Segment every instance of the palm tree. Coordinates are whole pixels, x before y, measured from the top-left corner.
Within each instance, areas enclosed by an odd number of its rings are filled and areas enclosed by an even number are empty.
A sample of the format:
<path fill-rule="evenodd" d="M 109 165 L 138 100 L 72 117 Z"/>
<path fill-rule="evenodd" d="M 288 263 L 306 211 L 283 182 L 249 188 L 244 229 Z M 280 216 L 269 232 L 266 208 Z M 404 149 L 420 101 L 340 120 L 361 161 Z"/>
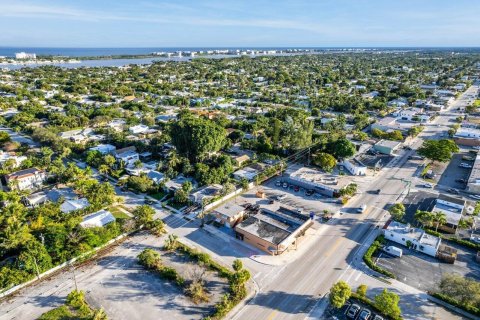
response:
<path fill-rule="evenodd" d="M 447 223 L 447 218 L 445 213 L 441 212 L 434 212 L 432 215 L 432 221 L 436 223 L 436 227 L 435 231 L 438 231 L 438 227 Z"/>
<path fill-rule="evenodd" d="M 416 220 L 421 223 L 421 224 L 423 227 L 431 225 L 431 224 L 433 220 L 433 215 L 431 212 L 418 210 L 417 211 L 414 216 L 415 220 Z"/>

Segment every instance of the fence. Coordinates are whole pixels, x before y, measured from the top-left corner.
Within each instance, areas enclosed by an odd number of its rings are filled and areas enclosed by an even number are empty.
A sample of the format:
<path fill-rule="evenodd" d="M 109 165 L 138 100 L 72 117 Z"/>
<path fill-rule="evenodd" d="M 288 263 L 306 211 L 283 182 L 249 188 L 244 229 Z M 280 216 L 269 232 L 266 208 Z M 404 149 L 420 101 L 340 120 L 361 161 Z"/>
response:
<path fill-rule="evenodd" d="M 5 291 L 0 293 L 0 299 L 12 294 L 19 290 L 20 290 L 34 283 L 47 277 L 52 274 L 65 268 L 84 257 L 97 252 L 102 249 L 109 246 L 111 244 L 128 236 L 128 234 L 124 233 L 117 237 L 108 241 L 108 242 L 103 245 L 93 249 L 92 250 L 72 259 L 61 264 L 53 268 L 46 271 L 33 279 L 13 287 Z"/>

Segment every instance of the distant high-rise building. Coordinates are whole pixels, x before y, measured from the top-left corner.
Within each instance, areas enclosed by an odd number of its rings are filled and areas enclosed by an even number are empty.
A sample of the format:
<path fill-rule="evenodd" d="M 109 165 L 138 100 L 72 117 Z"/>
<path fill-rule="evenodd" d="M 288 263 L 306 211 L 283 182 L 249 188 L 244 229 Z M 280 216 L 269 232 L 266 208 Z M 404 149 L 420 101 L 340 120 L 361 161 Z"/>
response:
<path fill-rule="evenodd" d="M 18 59 L 36 59 L 36 54 L 34 53 L 18 52 L 20 53 L 15 53 L 15 58 Z"/>

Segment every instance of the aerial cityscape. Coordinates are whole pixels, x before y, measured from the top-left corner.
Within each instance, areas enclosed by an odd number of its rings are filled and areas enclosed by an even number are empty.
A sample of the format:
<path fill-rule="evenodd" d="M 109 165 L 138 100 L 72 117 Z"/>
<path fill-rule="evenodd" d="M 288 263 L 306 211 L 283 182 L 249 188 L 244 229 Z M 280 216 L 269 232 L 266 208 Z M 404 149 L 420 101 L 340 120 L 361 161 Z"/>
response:
<path fill-rule="evenodd" d="M 480 319 L 480 204 L 480 26 L 477 22 L 480 2 L 429 0 L 219 1 L 71 1 L 33 0 L 13 2 L 0 0 L 0 111 L 0 320 L 141 320 L 160 319 L 191 320 L 315 320 Z"/>

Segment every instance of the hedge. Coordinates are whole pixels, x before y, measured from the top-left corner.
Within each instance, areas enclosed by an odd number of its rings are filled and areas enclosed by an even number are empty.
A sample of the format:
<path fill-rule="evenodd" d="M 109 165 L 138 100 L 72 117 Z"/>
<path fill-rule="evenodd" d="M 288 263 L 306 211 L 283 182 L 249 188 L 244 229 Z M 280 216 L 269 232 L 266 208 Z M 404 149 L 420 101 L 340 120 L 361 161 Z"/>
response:
<path fill-rule="evenodd" d="M 476 250 L 480 250 L 480 244 L 475 243 L 471 241 L 457 238 L 455 237 L 451 237 L 453 238 L 446 237 L 442 234 L 436 231 L 429 229 L 426 228 L 425 231 L 426 233 L 440 238 L 444 240 L 453 242 L 466 247 Z"/>
<path fill-rule="evenodd" d="M 375 264 L 372 259 L 372 255 L 381 247 L 383 242 L 384 242 L 384 238 L 383 235 L 379 235 L 365 253 L 363 257 L 363 261 L 366 263 L 369 268 L 390 278 L 391 278 L 395 279 L 395 275 L 391 272 L 380 267 Z"/>
<path fill-rule="evenodd" d="M 480 309 L 476 307 L 471 305 L 467 305 L 463 304 L 457 300 L 446 295 L 436 292 L 428 292 L 428 294 L 449 304 L 465 311 L 474 315 L 479 316 L 480 316 Z"/>

